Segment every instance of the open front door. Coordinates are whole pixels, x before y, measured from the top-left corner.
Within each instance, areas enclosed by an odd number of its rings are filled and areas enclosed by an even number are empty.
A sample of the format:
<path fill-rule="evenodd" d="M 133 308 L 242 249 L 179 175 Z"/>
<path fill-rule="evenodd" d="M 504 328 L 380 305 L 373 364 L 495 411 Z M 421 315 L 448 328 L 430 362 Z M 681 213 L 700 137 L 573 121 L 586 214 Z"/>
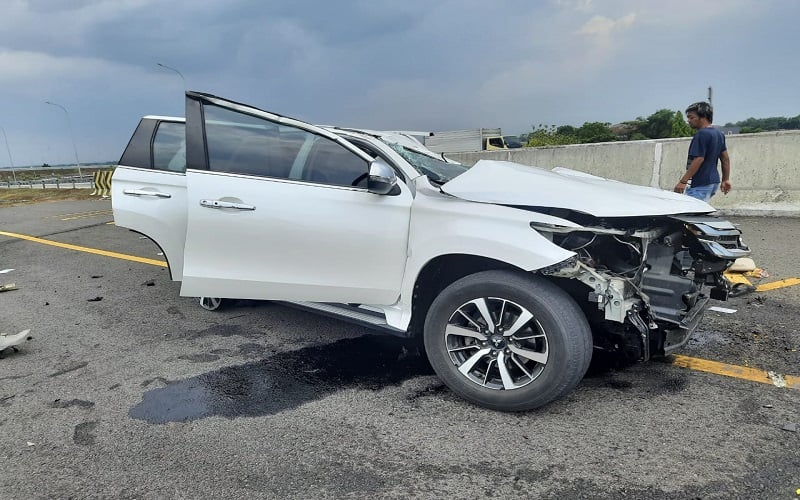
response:
<path fill-rule="evenodd" d="M 189 92 L 187 96 L 187 188 L 188 210 L 182 295 L 303 301 L 391 304 L 398 299 L 406 258 L 412 196 L 404 184 L 396 195 L 376 195 L 366 189 L 371 156 L 340 137 L 311 125 L 211 96 Z"/>

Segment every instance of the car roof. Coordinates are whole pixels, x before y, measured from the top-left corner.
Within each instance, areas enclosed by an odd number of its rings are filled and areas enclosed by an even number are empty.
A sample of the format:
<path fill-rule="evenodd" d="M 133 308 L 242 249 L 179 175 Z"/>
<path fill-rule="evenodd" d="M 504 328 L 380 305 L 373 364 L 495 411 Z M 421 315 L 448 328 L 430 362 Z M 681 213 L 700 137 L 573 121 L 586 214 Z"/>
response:
<path fill-rule="evenodd" d="M 147 115 L 142 118 L 144 119 L 153 120 L 166 121 L 181 122 L 185 122 L 185 118 L 181 117 L 174 117 L 158 115 Z"/>

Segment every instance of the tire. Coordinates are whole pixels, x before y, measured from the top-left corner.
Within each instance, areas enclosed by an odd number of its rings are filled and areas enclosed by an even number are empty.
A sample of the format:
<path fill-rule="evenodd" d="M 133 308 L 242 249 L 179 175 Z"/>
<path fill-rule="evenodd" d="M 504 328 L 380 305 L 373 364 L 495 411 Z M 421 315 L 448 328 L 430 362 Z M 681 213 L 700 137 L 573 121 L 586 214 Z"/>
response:
<path fill-rule="evenodd" d="M 590 364 L 593 347 L 591 331 L 583 312 L 566 292 L 546 280 L 522 271 L 485 271 L 462 278 L 444 289 L 433 302 L 427 314 L 423 333 L 426 353 L 435 372 L 452 391 L 471 402 L 490 409 L 504 411 L 522 411 L 537 408 L 566 395 L 581 381 Z M 492 325 L 487 327 L 487 313 Z"/>
<path fill-rule="evenodd" d="M 225 308 L 228 304 L 228 299 L 213 297 L 200 297 L 199 300 L 201 307 L 209 311 L 219 311 Z"/>

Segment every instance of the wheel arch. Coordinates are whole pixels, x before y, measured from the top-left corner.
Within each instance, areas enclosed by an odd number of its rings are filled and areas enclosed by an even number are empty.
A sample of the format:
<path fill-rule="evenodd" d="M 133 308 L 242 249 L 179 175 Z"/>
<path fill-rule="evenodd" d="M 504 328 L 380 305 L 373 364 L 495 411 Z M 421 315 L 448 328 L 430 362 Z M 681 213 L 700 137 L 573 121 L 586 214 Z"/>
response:
<path fill-rule="evenodd" d="M 430 260 L 420 269 L 415 281 L 413 290 L 411 319 L 408 328 L 409 336 L 416 337 L 421 334 L 427 312 L 434 299 L 448 286 L 454 282 L 466 276 L 487 270 L 508 270 L 525 271 L 521 268 L 506 262 L 479 255 L 467 254 L 447 254 L 438 256 Z"/>
<path fill-rule="evenodd" d="M 166 261 L 169 274 L 172 281 L 180 281 L 179 279 L 177 280 L 173 277 L 173 269 L 170 263 L 169 256 L 167 252 L 161 246 L 157 241 L 148 235 L 139 231 L 132 229 L 128 230 L 132 232 L 140 235 L 146 238 L 154 244 L 158 248 L 160 252 L 163 256 Z"/>

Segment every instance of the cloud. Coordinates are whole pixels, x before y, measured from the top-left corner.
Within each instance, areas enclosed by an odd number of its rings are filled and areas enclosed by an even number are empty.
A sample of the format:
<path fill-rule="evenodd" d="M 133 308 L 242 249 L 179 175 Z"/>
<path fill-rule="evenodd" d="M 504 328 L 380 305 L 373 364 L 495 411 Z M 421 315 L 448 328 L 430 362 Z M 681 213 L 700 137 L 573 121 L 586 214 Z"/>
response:
<path fill-rule="evenodd" d="M 580 12 L 591 12 L 593 9 L 593 0 L 555 0 L 555 4 L 559 7 L 565 9 Z"/>
<path fill-rule="evenodd" d="M 636 20 L 636 13 L 631 13 L 615 20 L 607 17 L 598 15 L 593 17 L 578 30 L 579 34 L 590 36 L 603 37 L 609 36 L 614 32 L 623 30 L 632 26 Z"/>

